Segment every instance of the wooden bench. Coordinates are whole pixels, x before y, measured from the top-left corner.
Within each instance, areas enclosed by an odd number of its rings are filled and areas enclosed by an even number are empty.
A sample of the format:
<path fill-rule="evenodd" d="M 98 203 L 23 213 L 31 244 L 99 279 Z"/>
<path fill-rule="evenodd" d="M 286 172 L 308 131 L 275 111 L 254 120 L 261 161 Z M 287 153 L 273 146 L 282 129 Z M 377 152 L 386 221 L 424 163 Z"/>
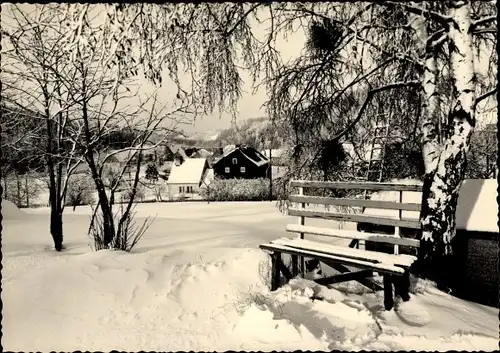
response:
<path fill-rule="evenodd" d="M 400 254 L 399 247 L 419 248 L 420 240 L 400 237 L 400 228 L 420 229 L 419 219 L 406 219 L 401 216 L 403 211 L 420 211 L 421 203 L 402 203 L 404 191 L 422 192 L 422 186 L 371 182 L 336 182 L 302 181 L 295 180 L 290 183 L 291 189 L 298 188 L 298 194 L 291 195 L 289 199 L 295 205 L 289 208 L 288 215 L 299 217 L 299 223 L 286 225 L 286 231 L 301 235 L 295 239 L 279 239 L 267 244 L 261 244 L 260 248 L 270 252 L 272 260 L 271 290 L 276 290 L 280 285 L 282 273 L 287 281 L 298 275 L 304 277 L 306 267 L 305 258 L 316 259 L 341 273 L 330 277 L 314 279 L 317 283 L 325 285 L 354 280 L 373 290 L 384 290 L 384 302 L 386 310 L 392 309 L 393 305 L 392 285 L 396 293 L 405 301 L 409 300 L 409 269 L 416 260 L 416 256 Z M 304 189 L 321 189 L 347 189 L 365 191 L 398 191 L 400 196 L 398 202 L 364 199 L 304 196 Z M 394 234 L 367 233 L 358 231 L 305 225 L 305 218 L 313 218 L 379 225 L 392 226 L 395 230 Z M 305 234 L 351 240 L 349 246 L 343 246 L 303 239 Z M 369 242 L 393 245 L 394 250 L 393 254 L 359 248 L 360 242 Z M 324 209 L 307 209 L 305 204 L 319 206 L 349 206 L 358 208 L 360 213 L 335 212 Z M 368 208 L 396 210 L 397 217 L 389 217 L 368 215 L 361 213 Z M 291 272 L 282 260 L 282 253 L 291 255 Z M 371 279 L 375 271 L 383 276 L 383 287 Z M 360 269 L 353 273 L 347 266 Z"/>

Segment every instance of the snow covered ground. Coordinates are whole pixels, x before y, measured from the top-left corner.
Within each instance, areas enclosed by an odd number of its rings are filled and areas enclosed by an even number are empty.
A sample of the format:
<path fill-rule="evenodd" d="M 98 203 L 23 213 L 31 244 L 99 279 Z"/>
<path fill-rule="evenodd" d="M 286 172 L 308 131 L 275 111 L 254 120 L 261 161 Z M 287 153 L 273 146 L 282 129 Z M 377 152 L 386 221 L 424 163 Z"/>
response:
<path fill-rule="evenodd" d="M 51 249 L 51 240 L 48 230 L 48 208 L 19 211 L 11 209 L 4 213 L 2 244 L 3 349 L 13 351 L 107 351 L 111 350 L 146 351 L 297 350 L 481 350 L 492 351 L 498 348 L 498 313 L 496 309 L 461 300 L 440 292 L 430 284 L 418 282 L 410 301 L 399 307 L 397 312 L 384 312 L 382 293 L 369 293 L 353 281 L 337 285 L 332 289 L 304 280 L 296 280 L 272 293 L 268 291 L 269 257 L 257 248 L 259 244 L 287 235 L 284 231 L 285 224 L 296 221 L 280 214 L 273 203 L 236 203 L 178 203 L 144 204 L 138 206 L 138 217 L 157 214 L 157 219 L 131 254 L 109 251 L 91 252 L 88 246 L 87 230 L 90 208 L 80 206 L 74 213 L 67 209 L 64 220 L 66 250 L 59 254 Z"/>

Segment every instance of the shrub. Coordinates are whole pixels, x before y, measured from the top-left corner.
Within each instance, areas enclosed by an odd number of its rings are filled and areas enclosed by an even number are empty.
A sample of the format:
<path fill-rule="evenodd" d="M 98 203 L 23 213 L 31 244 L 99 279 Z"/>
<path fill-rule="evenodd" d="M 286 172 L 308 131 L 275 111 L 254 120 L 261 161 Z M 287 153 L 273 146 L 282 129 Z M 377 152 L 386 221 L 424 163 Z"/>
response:
<path fill-rule="evenodd" d="M 269 196 L 270 192 L 269 187 L 269 179 L 216 179 L 207 187 L 201 188 L 201 195 L 205 200 L 214 201 L 260 201 L 269 200 Z"/>
<path fill-rule="evenodd" d="M 159 174 L 158 170 L 154 164 L 149 164 L 146 169 L 146 174 L 145 176 L 147 180 L 151 182 L 155 182 L 158 181 Z"/>
<path fill-rule="evenodd" d="M 136 213 L 134 212 L 135 204 L 134 204 L 124 218 L 122 223 L 120 225 L 120 220 L 126 211 L 126 206 L 121 203 L 119 210 L 114 216 L 114 222 L 116 231 L 110 244 L 107 247 L 104 242 L 104 224 L 102 214 L 99 209 L 94 209 L 89 230 L 88 233 L 93 243 L 91 247 L 96 251 L 102 250 L 107 248 L 110 249 L 130 252 L 139 241 L 150 226 L 154 222 L 155 218 L 148 217 L 139 225 L 136 224 L 135 219 Z"/>
<path fill-rule="evenodd" d="M 36 200 L 43 189 L 43 183 L 33 172 L 29 172 L 22 175 L 14 175 L 14 177 L 6 177 L 2 182 L 4 188 L 3 198 L 13 202 L 18 207 L 33 207 L 33 200 Z"/>
<path fill-rule="evenodd" d="M 86 174 L 81 174 L 79 175 L 73 175 L 69 180 L 67 192 L 65 205 L 73 206 L 74 209 L 76 206 L 92 204 L 94 201 L 93 196 L 93 192 L 94 188 L 92 179 Z"/>

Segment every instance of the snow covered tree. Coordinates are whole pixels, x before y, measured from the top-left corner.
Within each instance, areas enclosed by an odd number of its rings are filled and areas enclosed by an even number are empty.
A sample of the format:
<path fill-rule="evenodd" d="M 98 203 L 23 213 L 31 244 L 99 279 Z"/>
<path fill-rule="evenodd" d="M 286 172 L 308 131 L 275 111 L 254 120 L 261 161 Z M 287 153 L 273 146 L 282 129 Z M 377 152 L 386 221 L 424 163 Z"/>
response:
<path fill-rule="evenodd" d="M 241 95 L 241 69 L 248 69 L 255 87 L 265 86 L 269 94 L 268 112 L 273 120 L 290 128 L 290 142 L 296 164 L 311 165 L 322 149 L 309 142 L 318 139 L 324 142 L 341 140 L 354 132 L 368 112 L 374 98 L 385 93 L 406 99 L 408 105 L 416 104 L 425 171 L 422 217 L 422 263 L 430 264 L 437 260 L 439 269 L 450 261 L 441 261 L 451 254 L 451 246 L 455 231 L 455 213 L 459 191 L 464 175 L 467 153 L 476 122 L 478 104 L 496 92 L 496 2 L 457 1 L 405 3 L 390 1 L 371 3 L 243 3 L 167 5 L 107 5 L 108 18 L 104 26 L 108 31 L 109 45 L 118 48 L 111 56 L 126 62 L 140 62 L 145 75 L 154 82 L 160 82 L 162 69 L 166 69 L 178 89 L 178 94 L 189 98 L 190 103 L 204 112 L 229 109 L 235 112 L 237 102 Z M 277 49 L 277 40 L 301 29 L 308 39 L 306 49 L 291 65 L 285 65 Z M 488 58 L 486 79 L 480 81 L 475 62 L 482 60 Z M 192 81 L 182 83 L 179 78 L 181 73 L 187 74 Z M 264 29 L 264 35 L 255 33 L 257 26 Z M 419 97 L 419 103 L 411 97 Z"/>
<path fill-rule="evenodd" d="M 71 124 L 73 103 L 69 98 L 68 93 L 63 84 L 57 77 L 66 76 L 70 81 L 74 71 L 68 66 L 68 58 L 59 44 L 65 33 L 66 14 L 62 5 L 34 5 L 33 9 L 22 5 L 10 4 L 2 14 L 2 45 L 5 49 L 2 54 L 2 75 L 3 89 L 8 90 L 8 96 L 2 91 L 2 99 L 6 104 L 35 112 L 31 119 L 43 122 L 43 128 L 36 123 L 37 128 L 29 132 L 13 144 L 17 149 L 23 149 L 28 144 L 37 148 L 29 153 L 31 159 L 44 160 L 49 177 L 49 197 L 51 210 L 50 229 L 56 251 L 62 250 L 63 236 L 62 218 L 69 177 L 82 160 L 75 143 L 67 142 L 68 129 Z"/>

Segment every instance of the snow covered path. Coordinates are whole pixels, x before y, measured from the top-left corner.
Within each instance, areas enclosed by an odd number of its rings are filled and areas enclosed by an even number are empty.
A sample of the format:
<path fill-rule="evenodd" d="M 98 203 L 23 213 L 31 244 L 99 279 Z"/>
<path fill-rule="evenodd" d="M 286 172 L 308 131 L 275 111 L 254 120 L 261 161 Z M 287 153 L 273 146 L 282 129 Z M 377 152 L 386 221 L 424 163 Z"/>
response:
<path fill-rule="evenodd" d="M 109 251 L 91 252 L 88 247 L 87 229 L 89 209 L 81 208 L 73 213 L 69 208 L 64 219 L 66 251 L 59 254 L 52 250 L 48 226 L 48 209 L 31 210 L 21 218 L 3 221 L 2 248 L 3 349 L 15 351 L 101 351 L 118 350 L 131 351 L 298 350 L 329 350 L 334 349 L 357 350 L 495 350 L 498 346 L 498 310 L 454 298 L 440 292 L 430 285 L 412 296 L 411 307 L 401 308 L 400 314 L 383 312 L 381 293 L 364 293 L 364 289 L 351 282 L 337 285 L 333 290 L 304 280 L 295 280 L 274 293 L 268 292 L 269 258 L 257 246 L 261 243 L 285 236 L 284 225 L 295 221 L 281 215 L 273 203 L 229 203 L 221 204 L 179 203 L 175 204 L 144 204 L 138 206 L 138 216 L 158 213 L 158 217 L 132 254 Z M 412 312 L 419 312 L 419 318 L 412 317 Z"/>

